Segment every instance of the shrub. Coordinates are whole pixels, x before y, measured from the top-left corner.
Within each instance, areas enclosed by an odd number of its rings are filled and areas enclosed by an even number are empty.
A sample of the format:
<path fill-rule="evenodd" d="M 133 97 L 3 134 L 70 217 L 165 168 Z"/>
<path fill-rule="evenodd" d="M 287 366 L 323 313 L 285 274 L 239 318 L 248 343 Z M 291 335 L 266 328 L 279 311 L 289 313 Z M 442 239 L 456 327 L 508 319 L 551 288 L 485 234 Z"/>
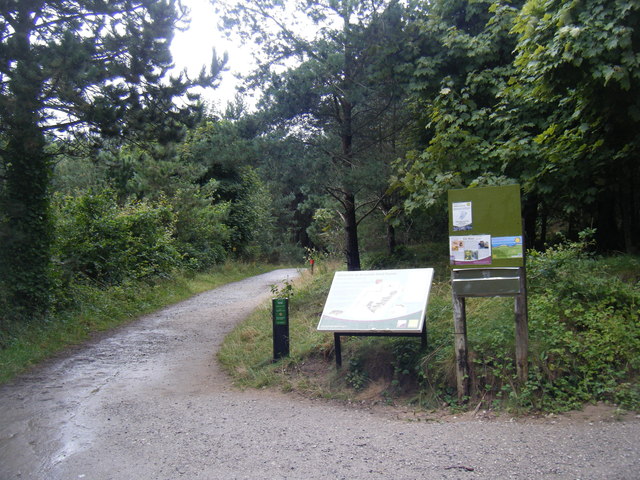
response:
<path fill-rule="evenodd" d="M 81 277 L 103 284 L 114 285 L 129 279 L 146 279 L 159 276 L 167 276 L 181 261 L 172 236 L 174 229 L 175 218 L 171 208 L 165 202 L 129 202 L 122 207 L 118 206 L 113 191 L 106 190 L 96 193 L 87 193 L 77 197 L 58 197 L 56 202 L 57 220 L 54 256 L 62 277 L 69 281 Z"/>
<path fill-rule="evenodd" d="M 176 217 L 175 230 L 176 246 L 183 256 L 186 266 L 193 270 L 201 270 L 225 261 L 227 254 L 226 247 L 230 241 L 230 230 L 226 224 L 229 208 L 229 202 L 213 203 L 212 198 L 215 185 L 209 187 L 185 189 L 178 190 L 172 200 L 174 210 Z"/>
<path fill-rule="evenodd" d="M 626 282 L 612 272 L 610 266 L 617 262 L 597 257 L 588 252 L 589 239 L 584 235 L 580 242 L 562 244 L 543 253 L 532 253 L 529 270 L 530 284 L 529 310 L 530 326 L 530 356 L 532 363 L 526 398 L 535 406 L 548 409 L 550 404 L 560 408 L 571 408 L 585 402 L 606 401 L 618 403 L 630 408 L 640 408 L 640 389 L 637 382 L 640 371 L 640 293 L 637 283 Z"/>
<path fill-rule="evenodd" d="M 638 259 L 634 257 L 599 257 L 590 252 L 590 232 L 585 232 L 579 242 L 563 242 L 544 252 L 530 252 L 528 264 L 529 302 L 529 378 L 525 385 L 518 385 L 515 362 L 513 299 L 467 299 L 467 312 L 471 390 L 472 401 L 484 400 L 497 406 L 522 410 L 561 411 L 580 407 L 585 403 L 602 401 L 614 403 L 633 410 L 640 409 L 640 291 L 637 277 Z M 455 402 L 455 359 L 450 336 L 451 323 L 450 296 L 442 290 L 443 284 L 435 283 L 428 309 L 429 347 L 420 364 L 426 390 L 421 393 L 439 402 Z"/>

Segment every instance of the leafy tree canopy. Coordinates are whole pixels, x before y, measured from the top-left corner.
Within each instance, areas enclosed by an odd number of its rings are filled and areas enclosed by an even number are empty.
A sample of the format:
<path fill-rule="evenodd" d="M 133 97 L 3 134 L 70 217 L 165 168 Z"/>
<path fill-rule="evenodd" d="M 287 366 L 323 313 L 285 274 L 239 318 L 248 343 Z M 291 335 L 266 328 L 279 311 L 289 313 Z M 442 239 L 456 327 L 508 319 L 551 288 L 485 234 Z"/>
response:
<path fill-rule="evenodd" d="M 86 0 L 64 1 L 36 0 L 11 0 L 0 3 L 0 135 L 2 139 L 0 154 L 3 178 L 0 218 L 0 269 L 9 291 L 9 303 L 17 307 L 18 314 L 36 314 L 47 306 L 49 251 L 51 236 L 48 189 L 50 184 L 51 158 L 45 147 L 48 136 L 56 135 L 64 141 L 72 134 L 87 136 L 153 136 L 159 143 L 178 139 L 185 120 L 190 119 L 195 107 L 189 101 L 180 109 L 171 101 L 196 83 L 209 83 L 216 72 L 208 72 L 193 82 L 184 76 L 171 77 L 167 75 L 172 65 L 169 48 L 174 29 L 182 25 L 182 12 L 177 0 Z"/>
<path fill-rule="evenodd" d="M 264 90 L 261 106 L 268 124 L 284 128 L 324 154 L 323 170 L 326 191 L 336 200 L 339 214 L 344 224 L 347 264 L 350 269 L 360 269 L 357 233 L 358 223 L 375 209 L 376 204 L 383 198 L 387 183 L 386 171 L 400 144 L 400 133 L 408 121 L 402 106 L 403 92 L 408 82 L 414 45 L 404 33 L 408 12 L 398 1 L 379 0 L 367 2 L 349 0 L 335 1 L 315 1 L 294 5 L 287 2 L 262 0 L 257 2 L 224 2 L 225 24 L 239 32 L 242 38 L 251 39 L 262 47 L 258 70 L 250 79 L 250 86 L 261 85 Z"/>

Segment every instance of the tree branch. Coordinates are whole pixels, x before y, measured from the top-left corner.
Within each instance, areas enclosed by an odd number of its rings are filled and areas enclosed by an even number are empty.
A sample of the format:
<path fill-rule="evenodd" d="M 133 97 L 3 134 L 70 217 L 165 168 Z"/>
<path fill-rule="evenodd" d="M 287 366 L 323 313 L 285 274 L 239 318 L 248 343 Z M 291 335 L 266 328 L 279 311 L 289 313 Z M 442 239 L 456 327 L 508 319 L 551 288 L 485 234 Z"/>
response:
<path fill-rule="evenodd" d="M 374 204 L 361 218 L 356 221 L 357 226 L 358 225 L 366 218 L 377 209 L 380 204 L 386 196 L 385 192 L 379 199 L 368 202 L 367 202 L 356 207 L 356 211 L 360 208 L 364 207 L 368 204 L 374 203 Z"/>

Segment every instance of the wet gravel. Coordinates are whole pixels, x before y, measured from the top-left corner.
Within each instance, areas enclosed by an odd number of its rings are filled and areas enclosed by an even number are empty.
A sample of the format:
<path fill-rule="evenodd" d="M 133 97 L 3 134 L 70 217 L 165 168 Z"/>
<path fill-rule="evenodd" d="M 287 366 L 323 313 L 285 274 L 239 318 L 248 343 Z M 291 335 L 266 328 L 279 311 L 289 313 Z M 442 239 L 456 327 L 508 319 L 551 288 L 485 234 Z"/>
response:
<path fill-rule="evenodd" d="M 596 479 L 640 479 L 640 420 L 635 416 L 623 421 L 582 418 L 571 422 L 548 418 L 536 421 L 476 418 L 411 421 L 369 409 L 361 409 L 264 391 L 240 391 L 233 389 L 216 364 L 215 354 L 225 335 L 269 295 L 270 285 L 296 275 L 296 270 L 278 270 L 208 292 L 139 320 L 52 361 L 0 388 L 0 480 L 19 479 L 253 479 Z"/>

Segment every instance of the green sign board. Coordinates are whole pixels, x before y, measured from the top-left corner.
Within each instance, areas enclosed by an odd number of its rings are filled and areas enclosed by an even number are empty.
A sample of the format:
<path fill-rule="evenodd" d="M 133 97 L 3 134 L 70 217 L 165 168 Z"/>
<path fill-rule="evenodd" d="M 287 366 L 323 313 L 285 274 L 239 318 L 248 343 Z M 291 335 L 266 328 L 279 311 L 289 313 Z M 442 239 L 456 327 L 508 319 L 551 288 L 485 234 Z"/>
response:
<path fill-rule="evenodd" d="M 486 187 L 452 190 L 448 191 L 449 221 L 449 239 L 450 261 L 452 268 L 520 267 L 524 265 L 524 246 L 522 228 L 520 193 L 520 185 L 507 185 L 509 186 Z"/>
<path fill-rule="evenodd" d="M 273 309 L 274 325 L 288 325 L 288 307 L 286 299 L 273 299 Z"/>

